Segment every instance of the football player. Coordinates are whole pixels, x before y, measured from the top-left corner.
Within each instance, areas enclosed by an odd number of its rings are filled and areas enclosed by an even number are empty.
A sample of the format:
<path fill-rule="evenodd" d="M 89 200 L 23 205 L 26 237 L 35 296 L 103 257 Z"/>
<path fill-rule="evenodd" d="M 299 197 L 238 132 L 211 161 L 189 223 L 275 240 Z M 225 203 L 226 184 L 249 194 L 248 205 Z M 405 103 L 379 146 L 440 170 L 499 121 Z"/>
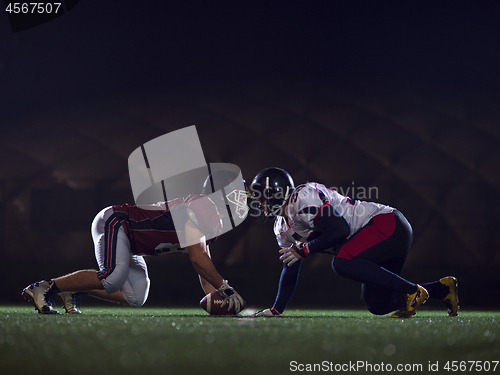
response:
<path fill-rule="evenodd" d="M 147 266 L 143 257 L 177 253 L 188 253 L 193 266 L 198 274 L 203 291 L 207 294 L 217 289 L 225 299 L 224 304 L 235 305 L 238 313 L 241 309 L 243 299 L 217 271 L 210 257 L 209 244 L 214 241 L 221 230 L 224 208 L 232 202 L 236 203 L 234 212 L 241 212 L 246 206 L 246 202 L 234 202 L 232 198 L 242 192 L 231 191 L 226 199 L 212 200 L 206 195 L 193 195 L 148 206 L 141 206 L 125 204 L 107 207 L 97 214 L 92 224 L 92 236 L 99 270 L 80 270 L 64 276 L 37 282 L 26 287 L 22 293 L 26 300 L 33 302 L 39 313 L 48 314 L 58 314 L 54 307 L 54 295 L 59 295 L 67 313 L 82 313 L 77 305 L 79 293 L 83 292 L 95 297 L 136 307 L 142 306 L 148 297 L 150 282 Z M 174 223 L 173 216 L 184 224 L 181 229 Z M 213 186 L 213 180 L 210 175 L 205 182 L 211 181 Z M 180 247 L 180 243 L 189 244 L 184 248 Z M 246 190 L 243 194 L 246 198 Z"/>
<path fill-rule="evenodd" d="M 267 168 L 256 175 L 250 187 L 253 197 L 252 208 L 258 210 L 264 218 L 275 218 L 274 231 L 280 249 L 279 252 L 283 265 L 276 298 L 273 307 L 255 313 L 254 316 L 272 316 L 281 315 L 285 310 L 296 288 L 302 261 L 316 253 L 324 253 L 333 254 L 332 268 L 339 275 L 362 283 L 361 288 L 362 298 L 367 308 L 371 313 L 379 315 L 391 313 L 393 318 L 408 318 L 414 315 L 419 307 L 429 298 L 441 299 L 448 308 L 448 315 L 456 317 L 459 307 L 457 278 L 450 276 L 428 283 L 416 284 L 405 279 L 400 276 L 412 242 L 412 228 L 401 212 L 391 206 L 351 199 L 319 183 L 311 182 L 295 187 L 292 177 L 285 170 L 278 168 Z"/>

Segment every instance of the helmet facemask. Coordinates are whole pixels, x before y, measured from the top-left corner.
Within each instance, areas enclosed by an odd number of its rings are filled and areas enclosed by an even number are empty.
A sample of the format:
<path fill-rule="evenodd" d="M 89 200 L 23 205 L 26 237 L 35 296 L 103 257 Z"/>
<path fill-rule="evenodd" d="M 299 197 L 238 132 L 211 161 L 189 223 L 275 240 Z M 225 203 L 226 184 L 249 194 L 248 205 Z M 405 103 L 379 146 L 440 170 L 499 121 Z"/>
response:
<path fill-rule="evenodd" d="M 260 189 L 255 189 L 252 197 L 256 204 L 253 204 L 253 208 L 259 211 L 259 216 L 264 217 L 264 220 L 278 216 L 282 216 L 283 214 L 282 209 L 286 201 L 294 189 L 287 186 L 285 191 L 285 189 L 281 187 L 269 187 L 269 178 L 266 178 L 266 184 L 261 194 Z"/>
<path fill-rule="evenodd" d="M 284 215 L 283 209 L 290 195 L 293 191 L 295 187 L 293 180 L 289 174 L 283 169 L 275 167 L 271 167 L 263 170 L 256 175 L 252 182 L 250 187 L 252 200 L 251 205 L 252 215 L 260 217 L 264 221 L 271 217 L 282 216 Z"/>

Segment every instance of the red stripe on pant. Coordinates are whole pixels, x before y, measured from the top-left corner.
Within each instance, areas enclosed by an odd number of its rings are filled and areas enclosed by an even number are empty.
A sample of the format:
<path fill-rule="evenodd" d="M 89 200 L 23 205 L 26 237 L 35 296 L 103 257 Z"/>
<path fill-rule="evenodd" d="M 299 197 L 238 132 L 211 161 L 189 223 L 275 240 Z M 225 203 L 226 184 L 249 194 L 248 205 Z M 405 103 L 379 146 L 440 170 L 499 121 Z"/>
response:
<path fill-rule="evenodd" d="M 107 268 L 111 268 L 112 267 L 111 260 L 112 262 L 113 244 L 113 240 L 115 228 L 115 224 L 117 223 L 117 219 L 116 218 L 110 223 L 109 228 L 108 240 L 107 249 L 108 255 L 107 264 Z"/>
<path fill-rule="evenodd" d="M 372 223 L 366 226 L 362 229 L 343 245 L 339 251 L 336 257 L 350 260 L 364 251 L 372 247 L 389 238 L 394 232 L 396 225 L 396 221 L 394 213 L 387 214 L 381 214 L 377 215 L 372 219 Z"/>
<path fill-rule="evenodd" d="M 112 272 L 114 268 L 113 259 L 113 254 L 116 250 L 113 245 L 114 241 L 114 237 L 117 236 L 116 227 L 119 222 L 117 218 L 113 218 L 106 229 L 107 240 L 105 252 L 104 269 L 98 271 L 98 277 L 101 279 L 106 277 Z"/>

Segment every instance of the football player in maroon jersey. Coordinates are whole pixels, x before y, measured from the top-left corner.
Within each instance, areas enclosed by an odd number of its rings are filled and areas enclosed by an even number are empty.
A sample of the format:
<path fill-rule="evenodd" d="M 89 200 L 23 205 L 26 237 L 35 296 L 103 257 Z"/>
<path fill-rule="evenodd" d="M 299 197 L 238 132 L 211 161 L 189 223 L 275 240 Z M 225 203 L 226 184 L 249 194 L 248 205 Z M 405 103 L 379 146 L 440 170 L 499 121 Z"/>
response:
<path fill-rule="evenodd" d="M 199 276 L 201 285 L 206 294 L 217 289 L 225 299 L 225 303 L 236 306 L 236 311 L 240 310 L 243 301 L 241 297 L 218 272 L 210 257 L 209 244 L 215 240 L 221 230 L 223 210 L 216 207 L 236 203 L 235 212 L 242 212 L 246 216 L 246 192 L 236 192 L 232 190 L 223 202 L 215 202 L 205 195 L 193 195 L 147 206 L 141 206 L 124 204 L 107 207 L 97 214 L 92 224 L 92 234 L 99 270 L 87 269 L 74 272 L 70 274 L 48 280 L 39 281 L 26 287 L 22 294 L 26 300 L 33 302 L 39 313 L 48 314 L 58 314 L 54 307 L 54 294 L 62 299 L 65 310 L 69 313 L 80 313 L 77 300 L 79 293 L 83 292 L 102 299 L 121 303 L 135 307 L 143 306 L 148 296 L 150 281 L 146 264 L 142 256 L 155 256 L 183 252 L 188 253 L 192 264 Z M 236 202 L 230 197 L 245 196 L 245 202 Z M 189 244 L 181 248 L 182 243 Z"/>

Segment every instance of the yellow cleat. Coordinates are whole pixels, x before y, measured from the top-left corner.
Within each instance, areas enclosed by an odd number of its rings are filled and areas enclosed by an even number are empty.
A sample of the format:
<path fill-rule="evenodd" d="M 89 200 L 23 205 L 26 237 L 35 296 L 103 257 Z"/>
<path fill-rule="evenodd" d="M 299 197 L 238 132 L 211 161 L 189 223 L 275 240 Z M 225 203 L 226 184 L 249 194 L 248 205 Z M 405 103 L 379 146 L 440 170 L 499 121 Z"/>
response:
<path fill-rule="evenodd" d="M 403 308 L 402 308 L 399 310 L 394 312 L 391 316 L 391 318 L 408 318 L 412 316 L 407 316 L 407 315 Z"/>
<path fill-rule="evenodd" d="M 57 293 L 57 295 L 61 301 L 66 312 L 66 313 L 73 314 L 81 314 L 81 311 L 79 307 L 81 300 L 81 295 L 80 293 L 70 292 L 59 292 L 61 293 Z"/>
<path fill-rule="evenodd" d="M 443 303 L 445 304 L 448 309 L 448 316 L 457 316 L 459 308 L 458 287 L 458 282 L 456 278 L 452 276 L 448 276 L 440 279 L 440 283 L 448 287 L 449 288 L 449 292 L 446 296 L 442 298 Z"/>
<path fill-rule="evenodd" d="M 414 315 L 415 315 L 416 311 L 420 306 L 426 302 L 429 297 L 427 290 L 421 286 L 417 284 L 417 291 L 412 294 L 407 294 L 402 296 L 403 300 L 403 305 L 400 310 L 396 311 L 391 316 L 391 318 L 409 318 Z"/>

